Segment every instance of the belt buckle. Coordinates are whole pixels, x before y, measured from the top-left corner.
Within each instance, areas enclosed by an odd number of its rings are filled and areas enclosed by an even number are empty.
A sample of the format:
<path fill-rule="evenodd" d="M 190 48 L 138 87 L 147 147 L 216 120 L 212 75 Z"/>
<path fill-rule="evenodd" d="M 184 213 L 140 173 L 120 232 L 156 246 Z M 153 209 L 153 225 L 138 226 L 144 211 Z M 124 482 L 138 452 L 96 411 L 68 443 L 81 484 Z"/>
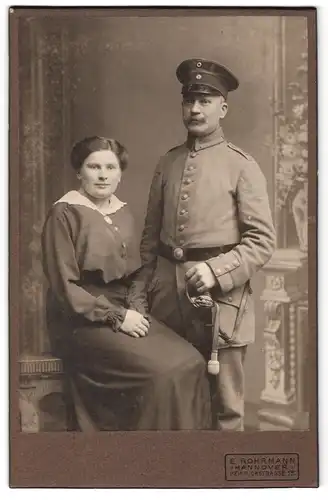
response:
<path fill-rule="evenodd" d="M 173 255 L 175 259 L 180 261 L 183 260 L 184 256 L 184 252 L 182 248 L 180 247 L 176 247 L 173 251 Z"/>

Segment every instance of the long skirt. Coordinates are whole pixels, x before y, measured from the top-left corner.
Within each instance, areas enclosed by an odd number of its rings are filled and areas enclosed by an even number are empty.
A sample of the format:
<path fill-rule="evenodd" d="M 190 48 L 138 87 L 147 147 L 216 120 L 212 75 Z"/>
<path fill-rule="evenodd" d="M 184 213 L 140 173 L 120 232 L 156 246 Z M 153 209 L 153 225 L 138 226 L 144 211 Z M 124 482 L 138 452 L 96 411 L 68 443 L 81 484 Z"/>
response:
<path fill-rule="evenodd" d="M 151 318 L 151 325 L 147 336 L 142 338 L 133 338 L 121 332 L 114 332 L 109 327 L 89 324 L 78 327 L 70 336 L 70 345 L 65 362 L 69 369 L 69 373 L 76 393 L 96 430 L 176 430 L 209 429 L 211 425 L 211 405 L 205 359 L 192 345 L 154 318 Z"/>

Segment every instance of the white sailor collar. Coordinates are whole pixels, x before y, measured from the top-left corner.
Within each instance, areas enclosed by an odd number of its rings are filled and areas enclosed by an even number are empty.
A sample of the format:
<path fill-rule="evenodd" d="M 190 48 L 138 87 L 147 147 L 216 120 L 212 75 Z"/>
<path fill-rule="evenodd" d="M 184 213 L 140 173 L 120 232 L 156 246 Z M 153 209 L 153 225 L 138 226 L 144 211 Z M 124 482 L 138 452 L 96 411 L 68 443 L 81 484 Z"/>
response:
<path fill-rule="evenodd" d="M 73 205 L 78 205 L 87 207 L 97 211 L 106 217 L 115 213 L 124 206 L 127 204 L 118 199 L 114 194 L 111 197 L 109 205 L 108 203 L 108 208 L 104 211 L 100 211 L 96 205 L 90 200 L 79 192 L 75 190 L 72 190 L 67 193 L 61 198 L 54 203 L 55 204 L 60 203 L 58 202 L 67 203 Z"/>

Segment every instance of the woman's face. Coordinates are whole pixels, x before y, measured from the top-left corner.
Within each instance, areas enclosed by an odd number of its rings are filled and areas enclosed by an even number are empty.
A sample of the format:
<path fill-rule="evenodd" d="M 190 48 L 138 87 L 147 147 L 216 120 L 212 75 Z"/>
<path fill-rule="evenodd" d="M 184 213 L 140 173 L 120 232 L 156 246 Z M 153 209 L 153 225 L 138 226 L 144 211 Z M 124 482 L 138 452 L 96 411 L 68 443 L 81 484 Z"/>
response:
<path fill-rule="evenodd" d="M 92 153 L 87 157 L 83 163 L 81 168 L 78 173 L 78 179 L 80 180 L 82 189 L 92 198 L 99 200 L 109 198 L 116 190 L 121 178 L 122 173 L 119 161 L 115 153 L 109 150 L 101 150 Z"/>

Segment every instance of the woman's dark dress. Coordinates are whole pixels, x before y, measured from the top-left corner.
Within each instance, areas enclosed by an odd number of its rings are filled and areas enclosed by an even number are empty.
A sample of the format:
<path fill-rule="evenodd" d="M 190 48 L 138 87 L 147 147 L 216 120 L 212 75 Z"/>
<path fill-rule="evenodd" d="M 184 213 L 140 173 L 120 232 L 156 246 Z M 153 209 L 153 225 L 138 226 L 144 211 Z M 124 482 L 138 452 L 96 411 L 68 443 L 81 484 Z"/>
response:
<path fill-rule="evenodd" d="M 47 320 L 54 353 L 62 358 L 93 424 L 97 430 L 133 430 L 206 429 L 210 427 L 210 399 L 205 362 L 196 349 L 164 325 L 151 318 L 151 326 L 145 338 L 133 338 L 119 330 L 127 309 L 134 309 L 143 314 L 147 312 L 140 267 L 139 253 L 134 235 L 134 222 L 126 206 L 113 196 L 107 215 L 103 215 L 87 198 L 75 191 L 71 191 L 52 207 L 45 223 L 42 238 L 44 270 L 50 284 L 47 301 Z"/>

